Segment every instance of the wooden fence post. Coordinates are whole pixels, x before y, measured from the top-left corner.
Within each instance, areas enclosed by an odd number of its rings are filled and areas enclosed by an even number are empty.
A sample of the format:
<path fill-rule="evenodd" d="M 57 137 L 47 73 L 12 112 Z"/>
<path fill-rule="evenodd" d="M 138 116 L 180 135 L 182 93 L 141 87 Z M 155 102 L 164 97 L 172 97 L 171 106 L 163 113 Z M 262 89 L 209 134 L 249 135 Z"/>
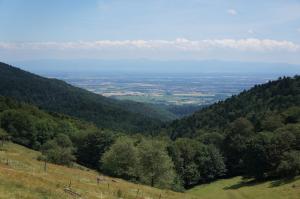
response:
<path fill-rule="evenodd" d="M 44 172 L 47 172 L 47 160 L 45 158 L 44 163 Z"/>
<path fill-rule="evenodd" d="M 135 199 L 137 199 L 139 193 L 139 189 L 138 188 Z"/>

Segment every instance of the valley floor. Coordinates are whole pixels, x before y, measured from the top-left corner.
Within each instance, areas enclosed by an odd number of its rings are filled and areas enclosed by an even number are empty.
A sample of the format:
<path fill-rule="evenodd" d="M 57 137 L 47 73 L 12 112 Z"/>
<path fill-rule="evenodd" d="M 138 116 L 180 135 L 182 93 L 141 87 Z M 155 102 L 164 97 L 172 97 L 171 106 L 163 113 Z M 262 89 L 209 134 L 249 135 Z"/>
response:
<path fill-rule="evenodd" d="M 44 163 L 36 160 L 40 153 L 15 144 L 9 143 L 4 146 L 4 150 L 0 150 L 0 199 L 46 199 L 73 198 L 72 194 L 80 194 L 81 198 L 92 199 L 114 199 L 118 198 L 131 199 L 253 199 L 300 199 L 300 178 L 288 181 L 273 181 L 261 183 L 244 183 L 240 177 L 216 181 L 210 184 L 198 186 L 184 193 L 178 193 L 167 190 L 163 190 L 127 182 L 123 180 L 104 176 L 101 177 L 101 181 L 97 185 L 97 179 L 98 173 L 80 166 L 73 168 L 69 168 L 52 164 L 47 164 L 47 172 L 44 171 Z"/>

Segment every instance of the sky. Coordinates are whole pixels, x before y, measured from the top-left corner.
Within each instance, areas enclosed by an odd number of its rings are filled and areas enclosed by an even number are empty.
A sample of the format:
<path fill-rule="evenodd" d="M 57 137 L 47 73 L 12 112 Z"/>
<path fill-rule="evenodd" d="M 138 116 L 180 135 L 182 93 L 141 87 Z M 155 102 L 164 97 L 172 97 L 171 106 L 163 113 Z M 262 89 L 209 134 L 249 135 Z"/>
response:
<path fill-rule="evenodd" d="M 246 62 L 281 62 L 295 64 L 300 64 L 300 0 L 253 0 L 249 1 L 241 0 L 52 0 L 48 1 L 40 0 L 0 0 L 0 61 L 34 60 L 53 59 L 107 59 L 111 60 L 128 59 L 177 60 L 230 60 Z"/>

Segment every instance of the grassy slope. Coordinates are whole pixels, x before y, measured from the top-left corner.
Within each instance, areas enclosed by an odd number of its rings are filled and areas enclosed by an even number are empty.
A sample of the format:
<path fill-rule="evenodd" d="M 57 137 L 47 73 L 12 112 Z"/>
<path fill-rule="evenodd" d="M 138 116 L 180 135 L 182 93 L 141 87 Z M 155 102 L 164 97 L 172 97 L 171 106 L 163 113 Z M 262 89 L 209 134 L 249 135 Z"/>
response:
<path fill-rule="evenodd" d="M 56 198 L 70 198 L 70 196 L 63 191 L 64 187 L 69 185 L 71 180 L 71 188 L 78 193 L 82 194 L 83 198 L 87 198 L 91 199 L 96 198 L 111 199 L 118 198 L 117 195 L 118 190 L 121 190 L 124 199 L 159 199 L 161 193 L 161 199 L 249 199 L 300 199 L 300 178 L 289 182 L 276 181 L 252 184 L 243 182 L 240 177 L 218 181 L 210 184 L 198 186 L 190 190 L 186 194 L 176 193 L 171 191 L 158 189 L 131 183 L 118 179 L 113 179 L 117 182 L 112 182 L 113 178 L 107 177 L 105 182 L 97 186 L 96 178 L 99 175 L 94 171 L 83 168 L 69 168 L 52 164 L 48 164 L 48 172 L 43 172 L 43 162 L 36 161 L 36 158 L 40 153 L 15 144 L 10 143 L 5 145 L 4 151 L 0 151 L 0 199 L 26 198 L 31 199 Z M 140 190 L 137 198 L 136 196 L 138 188 Z M 5 165 L 8 158 L 9 164 Z"/>
<path fill-rule="evenodd" d="M 300 199 L 300 177 L 292 180 L 286 181 L 271 181 L 260 183 L 253 183 L 244 181 L 239 177 L 229 179 L 221 180 L 210 184 L 198 186 L 188 191 L 188 193 L 193 195 L 198 198 L 205 199 Z"/>
<path fill-rule="evenodd" d="M 56 198 L 70 198 L 70 196 L 63 191 L 64 187 L 69 185 L 71 180 L 71 188 L 78 193 L 82 194 L 82 198 L 94 199 L 95 198 L 118 198 L 117 195 L 118 190 L 121 190 L 122 194 L 122 198 L 131 199 L 140 199 L 144 198 L 153 199 L 159 198 L 161 193 L 161 199 L 192 199 L 194 198 L 187 195 L 166 190 L 162 190 L 158 189 L 131 183 L 118 179 L 113 179 L 117 182 L 112 182 L 113 178 L 106 177 L 106 181 L 98 185 L 97 186 L 96 179 L 98 175 L 95 171 L 89 170 L 89 171 L 85 168 L 69 168 L 52 164 L 48 164 L 48 171 L 44 172 L 43 168 L 44 164 L 36 160 L 36 158 L 40 153 L 15 144 L 9 143 L 4 146 L 5 151 L 0 151 L 0 198 L 3 199 L 26 198 L 31 199 Z M 136 197 L 138 188 L 140 190 L 137 198 Z M 9 164 L 5 165 L 8 157 Z"/>

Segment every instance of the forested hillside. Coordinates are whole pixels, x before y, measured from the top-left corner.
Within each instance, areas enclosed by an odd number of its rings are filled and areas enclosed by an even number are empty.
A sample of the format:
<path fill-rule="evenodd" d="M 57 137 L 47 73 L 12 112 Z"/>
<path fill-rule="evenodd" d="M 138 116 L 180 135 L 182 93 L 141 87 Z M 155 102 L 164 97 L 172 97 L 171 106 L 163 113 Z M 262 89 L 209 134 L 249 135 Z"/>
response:
<path fill-rule="evenodd" d="M 294 78 L 288 77 L 280 78 L 279 80 L 260 85 L 256 85 L 252 89 L 243 92 L 224 101 L 214 104 L 194 113 L 192 116 L 172 122 L 168 130 L 172 138 L 183 137 L 194 137 L 202 133 L 203 130 L 223 132 L 229 127 L 231 122 L 241 117 L 247 118 L 254 126 L 255 131 L 261 131 L 265 129 L 266 122 L 274 119 L 273 123 L 279 125 L 278 120 L 280 116 L 284 117 L 284 112 L 293 106 L 300 107 L 300 76 L 295 76 Z"/>
<path fill-rule="evenodd" d="M 149 105 L 140 103 L 126 101 L 126 102 L 110 99 L 70 85 L 60 80 L 44 78 L 8 65 L 0 62 L 0 95 L 7 96 L 17 99 L 17 100 L 30 103 L 49 111 L 58 112 L 80 118 L 94 123 L 101 128 L 107 128 L 115 130 L 119 130 L 125 132 L 140 132 L 151 131 L 160 125 L 162 121 L 173 119 L 175 115 L 170 112 L 164 111 Z"/>
<path fill-rule="evenodd" d="M 206 144 L 215 146 L 221 152 L 227 170 L 226 175 L 229 176 L 242 175 L 259 179 L 290 177 L 300 174 L 300 75 L 293 77 L 286 77 L 260 85 L 256 85 L 252 89 L 243 92 L 226 100 L 207 107 L 184 119 L 175 121 L 168 126 L 163 131 L 169 134 L 173 140 L 181 137 L 187 137 L 187 143 L 197 140 Z M 193 165 L 197 156 L 190 159 L 190 164 Z"/>
<path fill-rule="evenodd" d="M 29 104 L 21 103 L 9 98 L 0 96 L 0 139 L 2 143 L 6 141 L 11 141 L 33 149 L 42 151 L 45 157 L 48 161 L 60 164 L 70 165 L 72 162 L 77 161 L 87 165 L 89 164 L 85 160 L 87 154 L 83 153 L 79 147 L 85 144 L 85 140 L 93 134 L 96 142 L 96 137 L 103 138 L 103 143 L 112 143 L 112 137 L 117 133 L 106 130 L 100 130 L 95 126 L 93 124 L 78 120 L 68 116 L 56 113 L 48 113 Z M 98 157 L 101 153 L 95 149 Z M 90 146 L 94 148 L 98 146 Z M 92 161 L 92 158 L 88 161 Z M 93 156 L 92 152 L 90 155 Z"/>

